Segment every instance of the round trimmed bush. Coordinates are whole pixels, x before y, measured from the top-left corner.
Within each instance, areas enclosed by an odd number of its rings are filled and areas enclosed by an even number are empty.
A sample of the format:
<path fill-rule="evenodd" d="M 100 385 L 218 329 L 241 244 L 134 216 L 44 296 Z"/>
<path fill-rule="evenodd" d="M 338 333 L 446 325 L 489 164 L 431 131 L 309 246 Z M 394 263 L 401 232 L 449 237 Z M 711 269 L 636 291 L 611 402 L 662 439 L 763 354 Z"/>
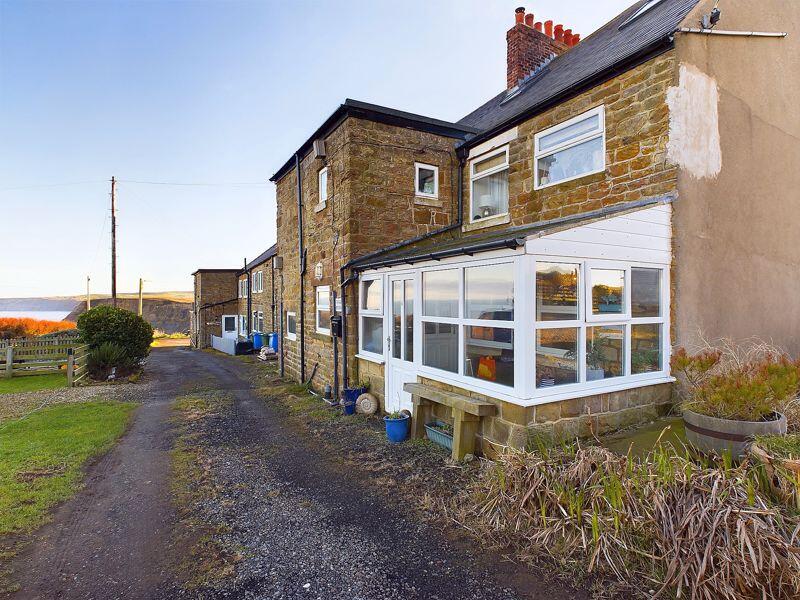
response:
<path fill-rule="evenodd" d="M 100 305 L 80 315 L 77 322 L 77 328 L 83 341 L 88 344 L 90 348 L 95 349 L 108 342 L 112 343 L 123 349 L 128 358 L 135 361 L 143 358 L 148 355 L 153 338 L 153 328 L 143 318 L 130 311 L 108 305 Z"/>

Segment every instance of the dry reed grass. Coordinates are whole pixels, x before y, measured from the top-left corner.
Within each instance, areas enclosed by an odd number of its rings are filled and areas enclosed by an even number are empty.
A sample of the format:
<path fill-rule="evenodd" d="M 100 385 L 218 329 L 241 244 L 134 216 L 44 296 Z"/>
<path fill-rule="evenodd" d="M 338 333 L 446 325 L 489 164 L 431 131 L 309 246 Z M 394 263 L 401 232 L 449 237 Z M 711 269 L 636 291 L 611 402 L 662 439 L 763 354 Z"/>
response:
<path fill-rule="evenodd" d="M 572 445 L 529 452 L 509 449 L 494 462 L 485 462 L 481 476 L 447 507 L 452 517 L 480 537 L 500 546 L 513 548 L 521 559 L 534 560 L 547 556 L 563 564 L 586 567 L 589 571 L 615 577 L 627 588 L 627 595 L 675 596 L 703 600 L 800 597 L 800 518 L 773 504 L 763 491 L 756 470 L 746 466 L 718 465 L 660 446 L 643 460 L 617 455 L 601 447 Z"/>

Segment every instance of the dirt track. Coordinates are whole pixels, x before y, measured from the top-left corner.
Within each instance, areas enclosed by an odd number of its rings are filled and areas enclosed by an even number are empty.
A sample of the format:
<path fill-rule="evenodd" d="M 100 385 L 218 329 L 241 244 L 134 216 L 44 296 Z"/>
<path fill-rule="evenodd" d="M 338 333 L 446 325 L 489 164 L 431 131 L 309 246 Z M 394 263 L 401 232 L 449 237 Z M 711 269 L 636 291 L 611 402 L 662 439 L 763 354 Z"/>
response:
<path fill-rule="evenodd" d="M 248 366 L 232 358 L 180 348 L 154 350 L 148 367 L 154 390 L 137 412 L 133 426 L 117 447 L 89 470 L 86 488 L 57 511 L 53 522 L 38 532 L 33 542 L 13 563 L 21 588 L 14 598 L 110 599 L 115 598 L 439 598 L 443 599 L 582 598 L 585 593 L 547 583 L 476 548 L 473 541 L 455 539 L 416 519 L 411 511 L 388 501 L 365 472 L 343 468 L 315 439 L 287 423 L 286 415 L 254 392 L 246 375 Z M 197 519 L 223 523 L 218 542 L 238 552 L 234 574 L 189 592 L 183 585 L 193 574 L 174 569 L 185 549 L 174 545 L 182 526 L 170 498 L 170 453 L 177 435 L 170 421 L 172 402 L 198 382 L 203 382 L 205 395 L 217 391 L 231 399 L 222 411 L 194 425 L 192 441 L 201 451 L 215 494 L 201 503 Z"/>

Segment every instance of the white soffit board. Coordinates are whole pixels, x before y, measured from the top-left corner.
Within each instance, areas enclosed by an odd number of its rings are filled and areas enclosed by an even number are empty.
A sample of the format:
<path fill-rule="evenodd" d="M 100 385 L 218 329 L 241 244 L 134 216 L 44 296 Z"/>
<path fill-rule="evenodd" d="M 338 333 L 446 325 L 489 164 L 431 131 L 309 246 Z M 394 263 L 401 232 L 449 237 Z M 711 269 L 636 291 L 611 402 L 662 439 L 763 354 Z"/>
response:
<path fill-rule="evenodd" d="M 488 152 L 506 144 L 514 140 L 518 137 L 518 127 L 514 127 L 470 149 L 468 157 L 470 159 Z"/>
<path fill-rule="evenodd" d="M 535 255 L 628 261 L 661 264 L 671 264 L 671 204 L 661 204 L 622 215 L 611 217 L 539 237 L 530 238 L 526 243 L 526 253 Z"/>

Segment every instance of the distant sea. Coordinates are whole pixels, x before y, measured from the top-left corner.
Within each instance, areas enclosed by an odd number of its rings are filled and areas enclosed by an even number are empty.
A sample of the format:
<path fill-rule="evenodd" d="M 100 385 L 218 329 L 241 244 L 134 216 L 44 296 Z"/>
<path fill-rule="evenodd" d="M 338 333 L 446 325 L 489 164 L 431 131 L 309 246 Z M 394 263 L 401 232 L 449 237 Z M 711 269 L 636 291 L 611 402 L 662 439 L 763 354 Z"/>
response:
<path fill-rule="evenodd" d="M 64 319 L 69 315 L 71 311 L 8 311 L 0 310 L 0 317 L 21 318 L 30 318 L 40 320 L 60 321 Z"/>

